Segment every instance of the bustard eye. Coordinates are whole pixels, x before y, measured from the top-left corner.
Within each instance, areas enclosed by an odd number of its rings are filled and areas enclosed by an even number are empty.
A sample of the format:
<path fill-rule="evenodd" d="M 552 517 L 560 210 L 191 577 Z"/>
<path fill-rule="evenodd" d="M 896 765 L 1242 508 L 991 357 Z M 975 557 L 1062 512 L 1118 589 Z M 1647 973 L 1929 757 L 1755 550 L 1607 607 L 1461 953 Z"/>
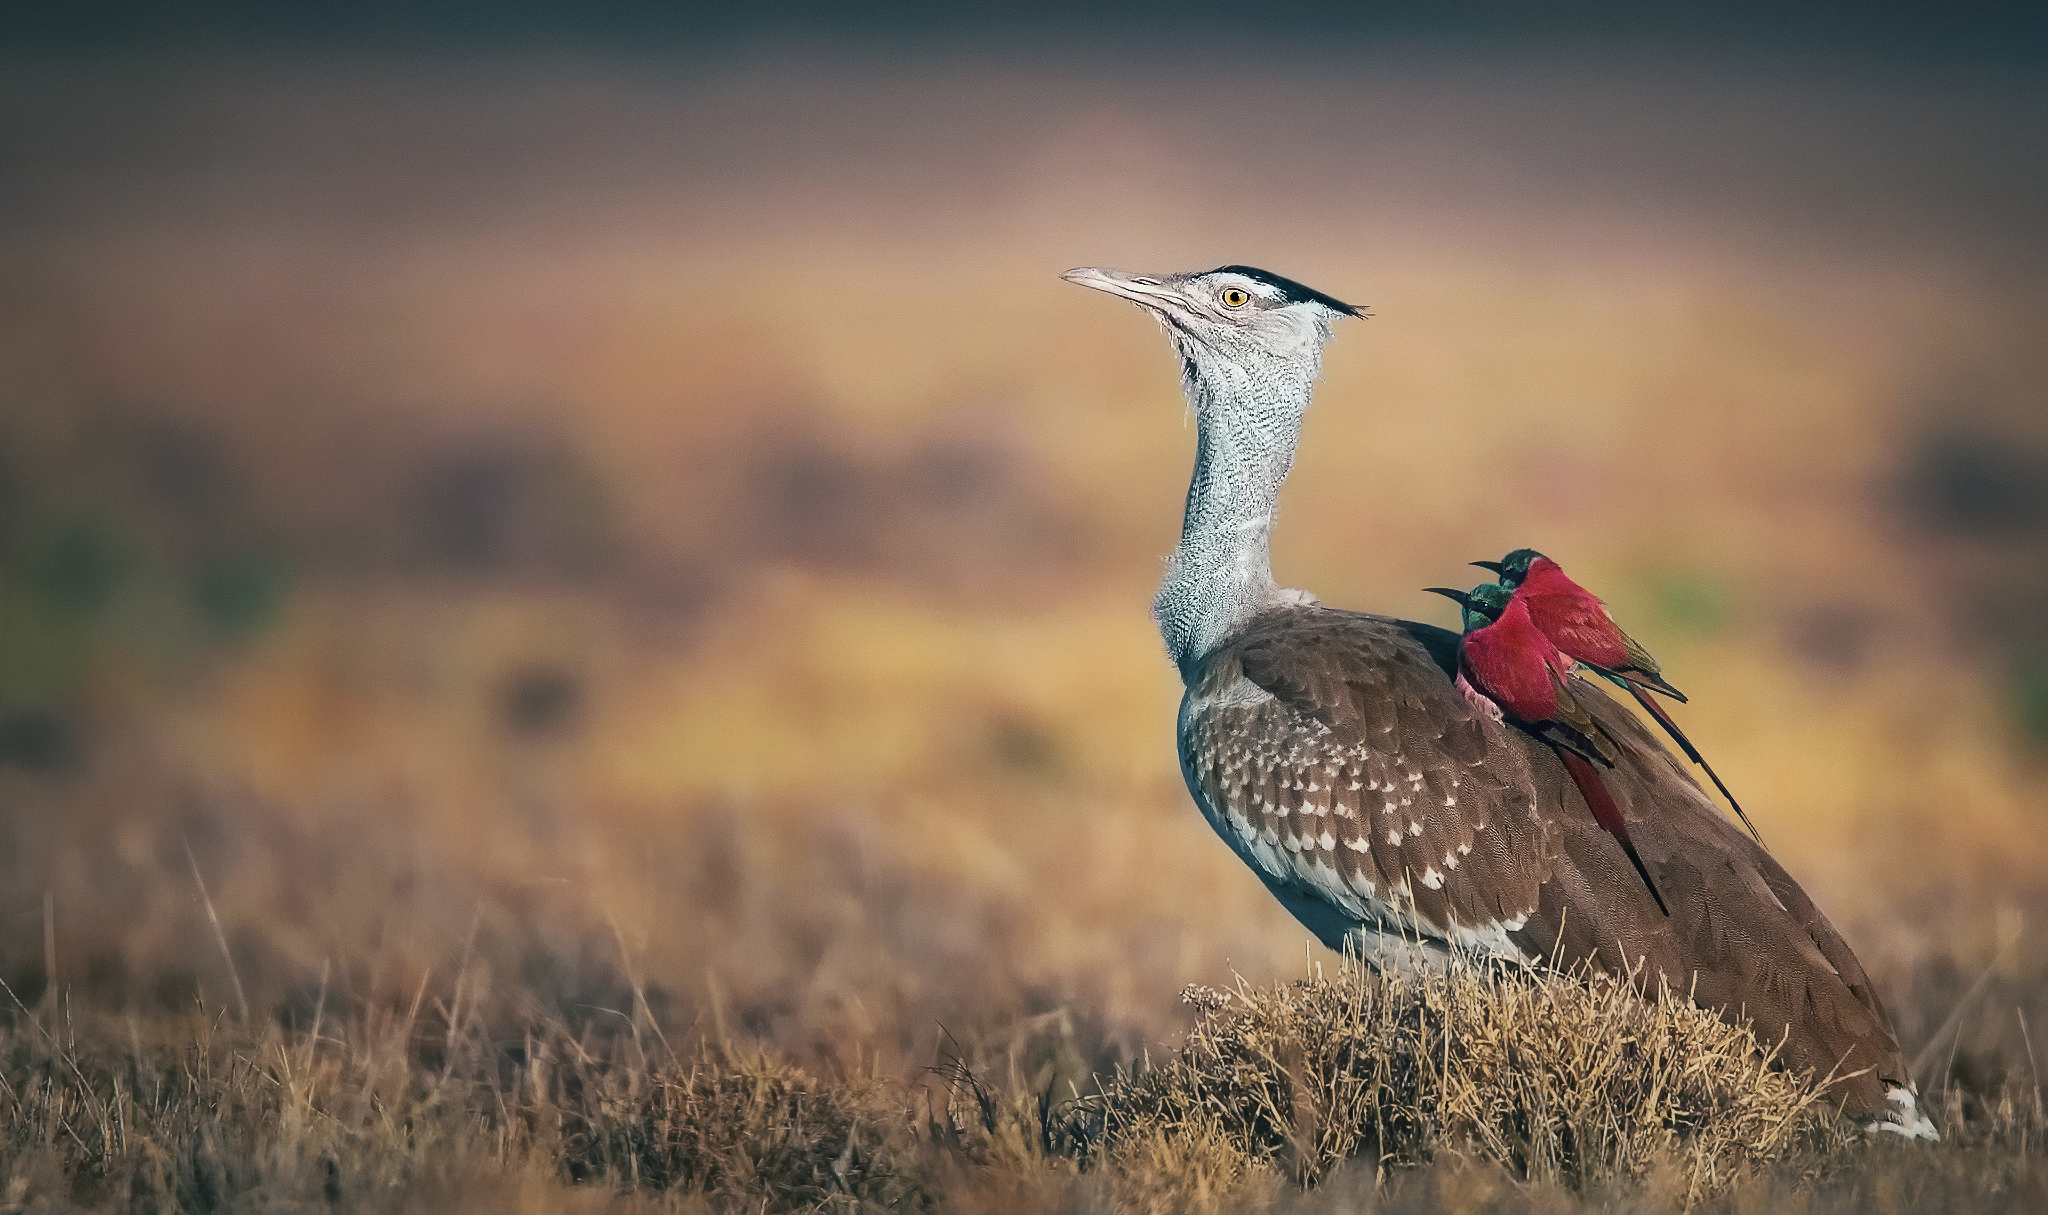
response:
<path fill-rule="evenodd" d="M 1234 287 L 1227 287 L 1220 294 L 1220 300 L 1228 308 L 1240 308 L 1247 304 L 1251 298 L 1248 292 L 1240 288 Z"/>

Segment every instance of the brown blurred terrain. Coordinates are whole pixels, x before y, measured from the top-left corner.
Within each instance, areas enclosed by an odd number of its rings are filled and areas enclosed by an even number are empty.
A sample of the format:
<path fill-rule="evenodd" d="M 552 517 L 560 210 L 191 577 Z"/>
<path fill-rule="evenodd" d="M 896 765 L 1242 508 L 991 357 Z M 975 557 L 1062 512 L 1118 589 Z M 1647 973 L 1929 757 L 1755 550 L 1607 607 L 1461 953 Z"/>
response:
<path fill-rule="evenodd" d="M 184 1016 L 195 1004 L 300 1025 L 318 1004 L 366 1011 L 462 997 L 499 1029 L 646 1007 L 670 1035 L 731 1034 L 824 1066 L 913 1075 L 953 1036 L 1075 1082 L 1168 1047 L 1187 1026 L 1182 986 L 1300 975 L 1305 936 L 1191 811 L 1172 754 L 1177 685 L 1145 610 L 1176 531 L 1192 445 L 1170 354 L 1146 320 L 1057 281 L 1070 264 L 1165 270 L 1257 263 L 1374 307 L 1334 341 L 1278 532 L 1277 574 L 1333 603 L 1450 624 L 1448 605 L 1418 592 L 1522 543 L 1550 551 L 1605 598 L 1693 698 L 1683 722 L 1882 985 L 1926 1092 L 2031 1083 L 2030 1025 L 2048 1025 L 2048 639 L 2036 607 L 2048 593 L 2048 189 L 2040 88 L 2026 80 L 1607 64 L 1595 58 L 1414 58 L 1391 52 L 1224 75 L 1045 58 L 861 60 L 789 53 L 712 66 L 595 59 L 205 58 L 17 65 L 0 88 L 0 975 L 22 1005 Z"/>

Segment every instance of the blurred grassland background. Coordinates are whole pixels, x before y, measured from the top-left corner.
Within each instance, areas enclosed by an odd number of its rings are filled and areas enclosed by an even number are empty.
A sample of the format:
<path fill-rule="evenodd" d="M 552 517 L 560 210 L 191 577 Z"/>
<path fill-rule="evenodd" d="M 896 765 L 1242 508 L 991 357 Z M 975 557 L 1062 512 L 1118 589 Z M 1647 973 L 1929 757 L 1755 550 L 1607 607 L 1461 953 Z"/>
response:
<path fill-rule="evenodd" d="M 749 43 L 713 51 L 45 48 L 0 73 L 0 975 L 20 998 L 138 1011 L 231 1006 L 302 1021 L 316 999 L 399 1006 L 466 973 L 496 1022 L 629 1006 L 638 981 L 662 1024 L 907 1072 L 935 1060 L 943 1032 L 1020 1050 L 1078 1079 L 1176 1040 L 1182 985 L 1300 974 L 1305 936 L 1198 819 L 1172 758 L 1177 685 L 1146 610 L 1177 529 L 1193 441 L 1170 352 L 1147 319 L 1056 279 L 1078 263 L 1167 271 L 1246 261 L 1374 308 L 1338 331 L 1283 506 L 1276 572 L 1330 603 L 1450 624 L 1450 606 L 1416 589 L 1479 578 L 1464 562 L 1535 544 L 1600 592 L 1693 699 L 1680 718 L 1879 980 L 1928 1084 L 1995 1084 L 2029 1065 L 2016 1008 L 2048 1025 L 2048 765 L 2048 343 L 2048 133 L 2041 78 L 2018 69 L 1835 56 L 1358 39 L 1316 48 L 1216 44 L 1119 55 L 1058 45 Z M 1946 1045 L 1936 1031 L 1986 972 Z"/>

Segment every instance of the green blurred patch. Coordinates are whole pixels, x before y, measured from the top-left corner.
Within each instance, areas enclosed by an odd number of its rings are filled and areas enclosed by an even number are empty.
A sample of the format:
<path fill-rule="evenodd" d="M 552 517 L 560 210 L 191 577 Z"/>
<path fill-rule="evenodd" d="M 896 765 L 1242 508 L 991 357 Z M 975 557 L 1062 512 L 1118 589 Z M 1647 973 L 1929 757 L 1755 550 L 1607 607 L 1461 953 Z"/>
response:
<path fill-rule="evenodd" d="M 281 555 L 266 549 L 238 549 L 191 565 L 170 562 L 146 542 L 146 533 L 111 514 L 89 511 L 53 515 L 25 527 L 0 569 L 0 708 L 43 710 L 62 703 L 78 691 L 94 664 L 110 653 L 175 663 L 208 645 L 245 639 L 272 627 L 283 613 L 292 584 L 292 567 Z"/>
<path fill-rule="evenodd" d="M 218 634 L 235 640 L 256 635 L 273 625 L 281 615 L 292 582 L 290 565 L 277 554 L 262 552 L 235 553 L 203 564 L 195 573 L 193 583 L 194 602 L 206 624 Z"/>
<path fill-rule="evenodd" d="M 40 709 L 16 710 L 0 709 L 0 767 L 13 767 L 39 772 L 57 772 L 73 766 L 79 759 L 78 740 L 70 723 L 56 713 Z"/>
<path fill-rule="evenodd" d="M 0 616 L 7 623 L 0 630 L 0 705 L 44 705 L 72 690 L 83 676 L 94 650 L 96 628 L 80 616 L 54 610 L 40 597 L 18 588 L 0 584 Z"/>
<path fill-rule="evenodd" d="M 28 580 L 38 597 L 51 608 L 62 614 L 82 617 L 97 614 L 113 599 L 135 564 L 136 547 L 131 538 L 106 519 L 95 516 L 79 516 L 61 522 L 32 544 L 28 562 Z"/>
<path fill-rule="evenodd" d="M 0 576 L 0 683 L 0 705 L 45 705 L 71 691 L 82 678 L 96 647 L 101 618 L 132 576 L 140 548 L 125 530 L 99 514 L 79 513 L 51 518 L 28 528 Z"/>
<path fill-rule="evenodd" d="M 1691 571 L 1665 573 L 1651 583 L 1652 600 L 1663 621 L 1673 629 L 1701 637 L 1715 636 L 1726 628 L 1732 615 L 1730 594 L 1722 582 L 1707 574 Z"/>
<path fill-rule="evenodd" d="M 2013 707 L 2016 720 L 2024 734 L 2036 743 L 2048 743 L 2048 655 L 2038 655 L 2017 664 L 2013 681 Z"/>

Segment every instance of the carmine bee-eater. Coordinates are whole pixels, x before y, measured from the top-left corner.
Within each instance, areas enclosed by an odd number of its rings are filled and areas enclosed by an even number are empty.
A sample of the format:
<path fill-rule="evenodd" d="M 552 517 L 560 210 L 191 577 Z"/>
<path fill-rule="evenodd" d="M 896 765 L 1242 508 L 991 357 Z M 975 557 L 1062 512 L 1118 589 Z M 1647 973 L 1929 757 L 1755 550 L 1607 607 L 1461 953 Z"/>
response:
<path fill-rule="evenodd" d="M 1490 584 L 1468 593 L 1442 588 L 1428 588 L 1461 604 L 1464 630 L 1459 646 L 1460 679 L 1492 702 L 1515 723 L 1550 744 L 1578 788 L 1600 826 L 1614 836 L 1667 918 L 1670 912 L 1631 840 L 1624 817 L 1592 763 L 1612 768 L 1614 751 L 1589 713 L 1573 698 L 1568 681 L 1569 662 L 1532 621 L 1527 606 L 1504 585 Z"/>
<path fill-rule="evenodd" d="M 1658 662 L 1614 621 L 1603 602 L 1565 574 L 1555 561 L 1532 549 L 1516 549 L 1497 562 L 1483 561 L 1470 563 L 1498 574 L 1502 585 L 1514 589 L 1514 598 L 1525 602 L 1536 627 L 1563 653 L 1628 691 L 1661 726 L 1691 761 L 1703 769 L 1759 843 L 1762 838 L 1725 784 L 1671 717 L 1648 693 L 1653 690 L 1684 703 L 1688 698 L 1663 678 Z"/>

